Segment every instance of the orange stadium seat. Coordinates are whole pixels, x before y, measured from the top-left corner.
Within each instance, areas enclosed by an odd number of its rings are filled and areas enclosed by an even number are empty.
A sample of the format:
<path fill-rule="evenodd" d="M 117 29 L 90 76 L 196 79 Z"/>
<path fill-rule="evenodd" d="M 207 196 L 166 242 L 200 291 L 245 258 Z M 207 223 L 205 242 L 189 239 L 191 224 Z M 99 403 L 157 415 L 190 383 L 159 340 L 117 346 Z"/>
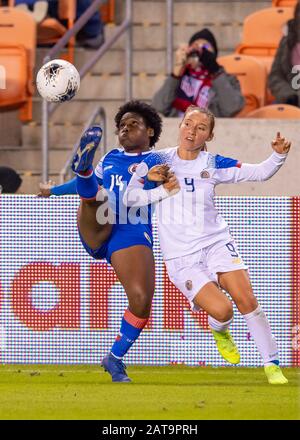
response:
<path fill-rule="evenodd" d="M 239 80 L 241 87 L 242 93 L 246 100 L 246 104 L 242 110 L 235 117 L 242 117 L 254 110 L 265 105 L 267 73 L 264 64 L 260 60 L 250 56 L 244 55 L 233 54 L 218 58 L 218 63 L 223 66 L 228 73 L 236 76 Z"/>
<path fill-rule="evenodd" d="M 297 2 L 297 0 L 272 0 L 272 6 L 275 7 L 295 7 Z"/>
<path fill-rule="evenodd" d="M 280 41 L 283 35 L 284 25 L 294 16 L 294 8 L 279 8 L 271 7 L 254 12 L 245 18 L 243 27 L 242 42 L 237 47 L 235 51 L 236 53 L 258 57 L 263 61 L 269 73 L 272 62 Z"/>
<path fill-rule="evenodd" d="M 75 21 L 76 15 L 76 0 L 59 0 L 58 7 L 58 15 L 61 20 L 65 20 L 67 23 L 67 27 L 63 26 L 59 21 L 54 18 L 45 18 L 42 22 L 38 24 L 37 34 L 38 44 L 55 44 L 69 29 L 73 27 Z M 66 57 L 62 57 L 73 63 L 74 61 L 74 55 L 75 37 L 72 37 L 68 44 L 68 53 Z"/>
<path fill-rule="evenodd" d="M 293 106 L 285 104 L 275 104 L 273 105 L 265 106 L 253 111 L 245 116 L 248 118 L 256 118 L 277 119 L 300 119 L 300 108 Z"/>
<path fill-rule="evenodd" d="M 111 23 L 115 21 L 115 0 L 108 0 L 105 4 L 101 5 L 100 10 L 101 14 L 101 18 L 104 23 Z"/>
<path fill-rule="evenodd" d="M 0 7 L 0 60 L 1 70 L 4 76 L 0 90 L 0 105 L 2 109 L 13 108 L 20 108 L 20 119 L 23 121 L 28 121 L 32 119 L 33 72 L 35 63 L 36 41 L 36 23 L 31 15 L 16 8 L 12 8 Z"/>

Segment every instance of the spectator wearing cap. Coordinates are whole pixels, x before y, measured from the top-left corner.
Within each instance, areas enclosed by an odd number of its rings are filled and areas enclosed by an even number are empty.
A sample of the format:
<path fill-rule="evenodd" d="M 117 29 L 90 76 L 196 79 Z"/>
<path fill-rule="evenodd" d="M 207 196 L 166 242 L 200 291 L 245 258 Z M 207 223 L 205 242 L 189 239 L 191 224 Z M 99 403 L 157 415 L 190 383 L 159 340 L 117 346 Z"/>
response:
<path fill-rule="evenodd" d="M 0 166 L 0 194 L 3 193 L 11 194 L 19 192 L 22 182 L 22 180 L 18 173 L 13 169 L 8 167 L 2 166 Z"/>
<path fill-rule="evenodd" d="M 272 65 L 268 80 L 268 86 L 277 103 L 293 105 L 299 107 L 300 107 L 300 87 L 299 83 L 300 61 L 300 1 L 298 1 L 296 5 L 293 19 L 287 23 L 287 33 L 281 40 Z"/>
<path fill-rule="evenodd" d="M 216 117 L 231 117 L 238 113 L 243 107 L 245 102 L 241 92 L 239 81 L 236 77 L 227 73 L 217 62 L 218 50 L 217 42 L 212 32 L 205 28 L 194 34 L 190 39 L 188 45 L 184 44 L 180 45 L 176 52 L 175 61 L 172 74 L 166 78 L 165 82 L 153 97 L 152 104 L 160 113 L 167 117 L 172 117 L 181 116 L 191 104 L 206 108 L 213 112 Z"/>

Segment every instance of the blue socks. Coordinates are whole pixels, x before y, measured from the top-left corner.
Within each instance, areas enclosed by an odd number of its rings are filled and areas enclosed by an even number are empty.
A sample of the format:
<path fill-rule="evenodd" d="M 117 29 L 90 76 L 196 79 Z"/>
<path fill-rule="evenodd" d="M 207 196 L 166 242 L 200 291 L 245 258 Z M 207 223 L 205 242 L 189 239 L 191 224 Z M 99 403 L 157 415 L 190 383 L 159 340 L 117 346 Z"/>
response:
<path fill-rule="evenodd" d="M 96 176 L 95 176 L 93 168 L 91 168 L 86 171 L 81 173 L 78 173 L 76 179 L 76 186 L 78 195 L 82 198 L 87 199 L 95 199 L 98 191 L 98 182 Z"/>
<path fill-rule="evenodd" d="M 127 309 L 123 317 L 119 335 L 117 337 L 112 347 L 111 352 L 115 357 L 121 359 L 127 352 L 133 344 L 137 339 L 148 321 L 148 319 L 139 318 L 134 315 Z"/>

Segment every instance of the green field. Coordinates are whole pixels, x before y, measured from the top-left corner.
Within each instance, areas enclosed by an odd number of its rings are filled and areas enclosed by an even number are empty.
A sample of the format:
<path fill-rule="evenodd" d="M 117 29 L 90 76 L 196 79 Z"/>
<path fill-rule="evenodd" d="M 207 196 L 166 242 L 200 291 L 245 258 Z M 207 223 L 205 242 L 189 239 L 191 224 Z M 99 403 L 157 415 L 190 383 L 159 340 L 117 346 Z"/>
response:
<path fill-rule="evenodd" d="M 125 384 L 112 384 L 110 376 L 97 366 L 35 365 L 1 365 L 0 370 L 0 419 L 98 419 L 102 420 L 117 419 L 229 419 L 300 419 L 299 408 L 299 387 L 300 375 L 299 370 L 288 368 L 283 370 L 290 383 L 282 386 L 272 386 L 267 383 L 263 369 L 193 367 L 177 366 L 160 367 L 128 366 L 128 373 L 135 383 Z"/>

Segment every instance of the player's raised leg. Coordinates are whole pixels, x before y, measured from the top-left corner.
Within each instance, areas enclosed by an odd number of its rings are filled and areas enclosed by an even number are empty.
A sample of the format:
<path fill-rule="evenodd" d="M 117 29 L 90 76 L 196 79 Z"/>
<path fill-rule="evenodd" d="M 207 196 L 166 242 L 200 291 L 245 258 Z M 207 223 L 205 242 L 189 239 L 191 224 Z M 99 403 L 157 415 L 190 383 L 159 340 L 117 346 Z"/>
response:
<path fill-rule="evenodd" d="M 82 137 L 78 148 L 72 163 L 72 169 L 77 176 L 76 181 L 77 191 L 82 200 L 78 212 L 78 225 L 79 231 L 85 243 L 92 249 L 96 249 L 100 247 L 104 241 L 106 241 L 111 234 L 112 226 L 108 220 L 109 215 L 107 210 L 107 219 L 100 223 L 97 218 L 97 210 L 103 203 L 107 203 L 107 199 L 103 193 L 100 201 L 95 199 L 99 190 L 99 186 L 92 164 L 96 150 L 101 140 L 102 134 L 102 129 L 98 126 L 92 126 L 86 130 Z"/>
<path fill-rule="evenodd" d="M 113 345 L 109 354 L 103 359 L 102 364 L 105 370 L 111 374 L 113 382 L 130 382 L 125 370 L 125 365 L 122 360 L 125 355 L 140 335 L 147 323 L 150 315 L 152 299 L 154 292 L 154 260 L 151 248 L 141 245 L 124 248 L 113 253 L 111 259 L 112 265 L 122 285 L 123 285 L 128 298 L 129 306 L 125 312 L 122 321 L 119 333 Z"/>
<path fill-rule="evenodd" d="M 233 309 L 230 301 L 223 292 L 219 289 L 215 283 L 211 282 L 205 284 L 196 296 L 193 301 L 197 308 L 200 308 L 206 311 L 209 315 L 208 322 L 215 340 L 219 352 L 225 360 L 232 364 L 236 364 L 240 362 L 240 355 L 232 337 L 229 331 L 229 326 L 233 319 Z"/>
<path fill-rule="evenodd" d="M 247 270 L 237 270 L 219 274 L 219 283 L 231 296 L 246 321 L 247 325 L 263 360 L 267 377 L 270 384 L 286 384 L 288 381 L 284 376 L 279 366 L 279 359 L 278 350 L 275 338 L 272 334 L 269 323 L 265 314 L 259 305 L 254 295 Z"/>

